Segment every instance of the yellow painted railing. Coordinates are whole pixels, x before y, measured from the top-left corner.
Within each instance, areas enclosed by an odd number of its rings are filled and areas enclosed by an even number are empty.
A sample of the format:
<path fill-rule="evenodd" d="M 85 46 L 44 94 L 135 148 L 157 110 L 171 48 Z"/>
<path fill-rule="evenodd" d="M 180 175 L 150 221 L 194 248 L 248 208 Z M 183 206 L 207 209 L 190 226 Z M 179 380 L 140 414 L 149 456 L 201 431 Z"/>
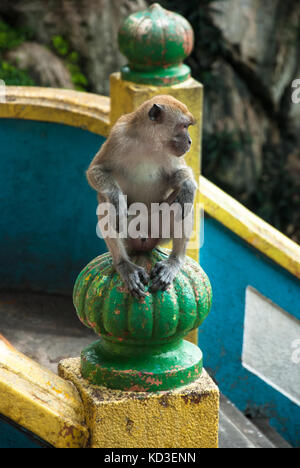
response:
<path fill-rule="evenodd" d="M 85 425 L 85 417 L 81 399 L 73 384 L 64 380 L 16 350 L 0 335 L 0 413 L 30 431 L 57 448 L 77 448 L 86 446 L 88 438 L 88 431 Z"/>

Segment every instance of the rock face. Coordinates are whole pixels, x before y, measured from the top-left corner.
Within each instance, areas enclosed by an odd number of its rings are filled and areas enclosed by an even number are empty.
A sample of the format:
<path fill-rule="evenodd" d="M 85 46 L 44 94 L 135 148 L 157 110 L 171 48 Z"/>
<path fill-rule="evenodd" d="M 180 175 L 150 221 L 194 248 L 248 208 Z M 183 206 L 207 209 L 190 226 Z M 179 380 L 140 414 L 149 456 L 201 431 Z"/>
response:
<path fill-rule="evenodd" d="M 250 137 L 248 143 L 232 153 L 232 167 L 219 165 L 216 169 L 215 180 L 277 227 L 291 235 L 296 240 L 300 240 L 299 212 L 300 208 L 299 148 L 300 138 L 300 104 L 292 103 L 292 84 L 295 79 L 300 78 L 300 4 L 291 0 L 282 1 L 278 0 L 267 1 L 259 0 L 228 0 L 214 4 L 215 11 L 211 13 L 211 18 L 222 34 L 222 46 L 220 54 L 213 66 L 213 71 L 220 79 L 221 87 L 217 90 L 209 91 L 206 102 L 208 121 L 205 125 L 208 132 L 216 132 L 225 127 L 241 135 Z"/>
<path fill-rule="evenodd" d="M 231 47 L 236 48 L 237 52 L 236 56 L 239 61 L 243 63 L 245 68 L 255 74 L 260 84 L 260 92 L 264 92 L 266 98 L 275 111 L 280 109 L 282 96 L 299 70 L 299 47 L 298 32 L 300 7 L 296 2 L 289 0 L 283 2 L 279 0 L 266 1 L 258 0 L 227 0 L 216 5 L 217 12 L 214 16 L 215 23 L 221 29 L 225 39 Z"/>
<path fill-rule="evenodd" d="M 79 54 L 82 68 L 88 80 L 93 91 L 102 94 L 108 94 L 109 90 L 108 78 L 111 73 L 116 71 L 125 63 L 120 53 L 117 42 L 118 29 L 123 19 L 133 12 L 146 8 L 145 0 L 83 0 L 79 2 L 75 0 L 55 0 L 46 4 L 43 0 L 5 1 L 0 2 L 0 14 L 6 19 L 30 28 L 34 33 L 35 40 L 40 44 L 49 45 L 54 36 L 59 35 L 67 39 L 72 49 Z"/>
<path fill-rule="evenodd" d="M 30 74 L 35 80 L 38 83 L 42 86 L 48 86 L 52 87 L 73 89 L 74 87 L 69 71 L 62 60 L 44 46 L 33 42 L 25 42 L 18 47 L 8 52 L 5 57 L 8 61 L 23 70 L 28 70 Z"/>
<path fill-rule="evenodd" d="M 222 77 L 220 86 L 216 89 L 210 89 L 206 95 L 204 114 L 205 118 L 204 125 L 204 137 L 208 139 L 208 143 L 204 140 L 203 169 L 206 174 L 219 184 L 236 195 L 245 193 L 250 194 L 255 191 L 257 182 L 262 172 L 262 149 L 267 136 L 269 125 L 268 119 L 259 101 L 254 99 L 246 84 L 225 60 L 220 59 L 214 66 L 214 73 Z M 208 159 L 205 149 L 210 140 L 216 140 L 217 157 Z"/>

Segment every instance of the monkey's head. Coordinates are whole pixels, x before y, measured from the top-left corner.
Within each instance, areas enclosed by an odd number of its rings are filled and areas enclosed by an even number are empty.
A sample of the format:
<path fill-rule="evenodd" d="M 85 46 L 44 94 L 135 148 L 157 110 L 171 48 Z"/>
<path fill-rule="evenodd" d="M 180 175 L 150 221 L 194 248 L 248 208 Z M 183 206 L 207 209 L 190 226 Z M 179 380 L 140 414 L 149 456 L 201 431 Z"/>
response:
<path fill-rule="evenodd" d="M 179 157 L 188 152 L 191 146 L 191 140 L 188 129 L 190 125 L 195 124 L 195 119 L 184 104 L 171 96 L 165 95 L 158 95 L 142 104 L 134 113 L 130 114 L 130 119 L 131 127 L 133 131 L 133 135 L 139 133 L 143 142 L 149 142 L 154 152 L 166 154 Z"/>
<path fill-rule="evenodd" d="M 153 98 L 146 103 L 148 122 L 156 131 L 155 139 L 159 138 L 164 150 L 175 156 L 179 157 L 182 156 L 189 151 L 192 142 L 188 130 L 189 126 L 195 124 L 195 119 L 184 104 L 171 96 L 161 95 Z"/>

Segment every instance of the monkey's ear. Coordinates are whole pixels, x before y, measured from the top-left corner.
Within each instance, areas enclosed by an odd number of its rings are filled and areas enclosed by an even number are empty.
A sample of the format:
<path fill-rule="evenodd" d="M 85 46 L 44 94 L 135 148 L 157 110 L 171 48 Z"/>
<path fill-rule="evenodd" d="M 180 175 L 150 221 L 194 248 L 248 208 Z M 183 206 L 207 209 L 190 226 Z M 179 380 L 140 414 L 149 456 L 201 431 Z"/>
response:
<path fill-rule="evenodd" d="M 154 104 L 150 110 L 148 114 L 150 120 L 154 121 L 158 123 L 162 123 L 164 114 L 164 108 L 162 105 L 158 104 Z"/>

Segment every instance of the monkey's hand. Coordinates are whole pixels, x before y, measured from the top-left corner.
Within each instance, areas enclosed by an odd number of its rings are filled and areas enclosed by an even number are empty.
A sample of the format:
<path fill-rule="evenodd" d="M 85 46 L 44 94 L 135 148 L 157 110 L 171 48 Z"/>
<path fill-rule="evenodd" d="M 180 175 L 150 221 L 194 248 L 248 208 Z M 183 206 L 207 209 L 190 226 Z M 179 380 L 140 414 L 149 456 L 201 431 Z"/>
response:
<path fill-rule="evenodd" d="M 166 260 L 157 262 L 151 271 L 150 276 L 151 281 L 152 279 L 152 284 L 150 288 L 150 292 L 155 292 L 159 290 L 165 291 L 170 285 L 172 283 L 178 272 L 181 264 L 179 260 L 175 258 L 169 258 Z"/>
<path fill-rule="evenodd" d="M 194 181 L 190 179 L 186 179 L 188 180 L 184 181 L 181 189 L 175 199 L 174 203 L 178 203 L 181 207 L 181 210 L 179 210 L 175 217 L 176 221 L 180 221 L 187 217 L 192 211 L 195 194 L 197 187 Z"/>
<path fill-rule="evenodd" d="M 133 296 L 139 299 L 146 296 L 145 285 L 147 285 L 149 281 L 149 277 L 144 268 L 139 266 L 128 260 L 122 260 L 117 266 L 116 268 L 118 272 L 123 280 L 129 291 Z"/>

